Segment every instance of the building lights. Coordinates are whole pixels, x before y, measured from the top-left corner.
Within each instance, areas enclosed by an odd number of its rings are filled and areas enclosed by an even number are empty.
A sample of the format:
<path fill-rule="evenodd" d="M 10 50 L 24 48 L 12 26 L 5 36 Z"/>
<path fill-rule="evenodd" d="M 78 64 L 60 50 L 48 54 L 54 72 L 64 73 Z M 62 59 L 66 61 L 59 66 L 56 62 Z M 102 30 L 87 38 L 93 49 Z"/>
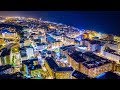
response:
<path fill-rule="evenodd" d="M 73 69 L 77 70 L 91 77 L 95 77 L 104 72 L 111 70 L 112 65 L 111 63 L 107 64 L 105 64 L 104 60 L 100 62 L 98 62 L 99 60 L 97 59 L 102 58 L 108 59 L 111 61 L 115 61 L 116 64 L 120 63 L 119 59 L 120 59 L 119 54 L 120 56 L 120 50 L 118 42 L 120 42 L 120 37 L 116 36 L 114 36 L 114 41 L 113 44 L 102 45 L 101 46 L 99 52 L 95 51 L 97 47 L 98 44 L 91 44 L 90 41 L 97 41 L 97 40 L 103 43 L 107 43 L 107 34 L 104 34 L 90 30 L 80 30 L 77 28 L 70 26 L 64 25 L 60 23 L 56 23 L 48 21 L 44 21 L 40 19 L 38 20 L 35 18 L 30 18 L 32 17 L 26 18 L 27 17 L 13 16 L 15 17 L 7 16 L 4 21 L 8 23 L 12 23 L 16 25 L 22 26 L 26 26 L 23 31 L 24 33 L 22 37 L 18 35 L 20 34 L 15 33 L 18 29 L 11 28 L 7 28 L 8 32 L 3 32 L 0 36 L 0 44 L 4 49 L 8 45 L 12 43 L 18 43 L 18 45 L 11 48 L 10 56 L 5 57 L 0 59 L 4 59 L 5 63 L 5 64 L 9 63 L 13 65 L 15 69 L 15 72 L 20 71 L 20 67 L 24 68 L 23 73 L 27 78 L 36 79 L 55 79 L 53 78 L 60 79 L 71 79 L 71 70 L 70 72 L 66 71 L 59 71 L 59 68 L 53 69 L 55 68 L 51 68 L 47 61 L 46 62 L 47 55 L 55 60 L 56 64 L 60 67 L 73 67 Z M 33 61 L 33 65 L 35 66 L 39 64 L 41 67 L 40 69 L 30 70 L 29 72 L 29 67 L 28 67 L 22 63 L 27 60 L 30 64 L 29 60 L 36 58 L 39 60 L 34 63 Z M 78 63 L 73 59 L 68 56 L 72 55 L 73 51 L 80 52 L 83 54 L 77 55 L 86 60 L 86 62 L 82 63 Z M 105 52 L 104 48 L 102 47 L 105 47 L 108 46 L 113 49 L 117 47 L 115 55 L 113 55 L 110 53 Z M 85 56 L 86 51 L 93 52 L 95 55 L 89 56 Z M 65 48 L 62 51 L 61 47 L 71 47 L 69 46 L 72 45 L 75 47 L 75 50 L 70 48 L 67 49 Z M 46 54 L 46 52 L 43 53 L 43 50 L 49 50 L 53 52 L 53 54 Z M 47 40 L 48 38 L 47 34 L 48 34 L 55 40 Z M 93 57 L 96 55 L 98 56 L 95 62 L 93 58 Z M 96 67 L 92 68 L 92 66 L 98 65 L 101 64 L 103 65 Z M 55 36 L 54 32 L 58 32 Z M 115 44 L 116 41 L 116 46 L 112 45 Z M 65 57 L 61 56 L 64 55 Z M 1 30 L 3 30 L 2 27 Z M 23 53 L 20 52 L 23 51 Z M 31 68 L 34 69 L 34 68 L 35 67 Z"/>

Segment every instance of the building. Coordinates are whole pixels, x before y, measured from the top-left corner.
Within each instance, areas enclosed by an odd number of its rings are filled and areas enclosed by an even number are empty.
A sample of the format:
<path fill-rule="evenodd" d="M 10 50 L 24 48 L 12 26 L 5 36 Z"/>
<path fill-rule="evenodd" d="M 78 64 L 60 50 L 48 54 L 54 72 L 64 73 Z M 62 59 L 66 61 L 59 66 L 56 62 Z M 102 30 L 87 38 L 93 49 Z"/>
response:
<path fill-rule="evenodd" d="M 119 64 L 120 62 L 120 55 L 114 50 L 110 49 L 106 49 L 105 51 L 104 49 L 104 57 L 112 61 L 114 61 Z"/>
<path fill-rule="evenodd" d="M 86 61 L 82 63 L 80 71 L 81 72 L 89 76 L 90 77 L 94 78 L 95 77 L 105 72 L 112 71 L 113 67 L 113 65 L 111 61 L 107 59 L 100 57 L 90 52 L 86 52 L 83 54 L 83 58 L 87 60 Z"/>
<path fill-rule="evenodd" d="M 83 57 L 82 59 L 82 52 L 78 51 L 74 51 L 72 54 L 68 54 L 68 61 L 69 65 L 73 67 L 74 70 L 80 71 L 81 67 L 81 64 L 86 61 Z"/>
<path fill-rule="evenodd" d="M 38 60 L 38 59 L 36 58 L 32 59 L 26 60 L 22 62 L 23 66 L 24 77 L 25 75 L 28 79 L 29 77 L 34 79 L 39 78 L 40 78 L 41 74 L 40 73 L 42 69 L 40 63 L 39 65 Z"/>
<path fill-rule="evenodd" d="M 5 38 L 16 38 L 17 37 L 17 33 L 15 32 L 10 32 L 9 30 L 5 29 L 3 29 L 1 33 L 2 33 L 2 37 Z"/>
<path fill-rule="evenodd" d="M 20 42 L 20 47 L 24 47 L 24 39 L 21 39 Z"/>
<path fill-rule="evenodd" d="M 29 46 L 24 47 L 26 48 L 27 59 L 35 58 L 34 57 L 34 52 L 33 47 Z"/>
<path fill-rule="evenodd" d="M 10 57 L 10 63 L 11 65 L 19 67 L 21 62 L 20 54 L 19 49 L 18 47 L 13 47 L 11 48 Z"/>
<path fill-rule="evenodd" d="M 63 41 L 63 38 L 61 33 L 59 32 L 53 32 L 51 36 L 57 40 Z"/>
<path fill-rule="evenodd" d="M 6 49 L 8 48 L 3 48 L 1 51 L 1 56 L 0 54 L 1 58 L 1 64 L 4 65 L 10 64 L 10 53 L 11 55 L 10 50 Z"/>
<path fill-rule="evenodd" d="M 0 75 L 7 74 L 13 74 L 14 71 L 12 66 L 8 64 L 9 65 L 4 65 L 0 66 Z"/>
<path fill-rule="evenodd" d="M 76 70 L 74 71 L 73 71 L 72 75 L 72 79 L 89 79 L 91 78 L 87 75 L 80 72 Z"/>
<path fill-rule="evenodd" d="M 52 43 L 52 45 L 51 45 L 53 49 L 56 48 L 58 48 L 62 46 L 64 44 L 60 41 L 55 41 L 57 42 Z"/>
<path fill-rule="evenodd" d="M 118 51 L 119 47 L 119 44 L 112 43 L 108 43 L 110 44 L 107 44 L 107 48 L 108 47 L 113 50 Z"/>
<path fill-rule="evenodd" d="M 114 35 L 110 34 L 108 34 L 106 39 L 109 41 L 114 41 Z"/>
<path fill-rule="evenodd" d="M 55 39 L 49 35 L 47 35 L 47 41 L 49 45 L 48 48 L 51 49 L 57 48 L 62 46 L 63 44 L 64 43 L 60 41 Z"/>
<path fill-rule="evenodd" d="M 118 64 L 115 62 L 113 62 L 113 70 L 114 72 L 118 72 L 119 74 L 120 70 L 120 64 Z"/>
<path fill-rule="evenodd" d="M 25 47 L 21 47 L 23 48 L 20 48 L 20 53 L 21 63 L 23 62 L 21 61 L 27 60 L 27 55 Z"/>
<path fill-rule="evenodd" d="M 37 46 L 33 47 L 35 51 L 41 51 L 45 49 L 47 49 L 47 47 L 48 45 L 44 43 L 36 43 L 36 45 Z"/>
<path fill-rule="evenodd" d="M 17 72 L 18 73 L 8 74 L 4 74 L 0 75 L 0 79 L 25 79 L 21 73 Z"/>
<path fill-rule="evenodd" d="M 60 47 L 60 53 L 61 53 L 67 56 L 68 54 L 67 54 L 68 49 L 70 50 L 71 49 L 73 50 L 74 49 L 74 45 L 62 46 L 62 47 Z M 73 49 L 72 48 L 73 48 Z"/>
<path fill-rule="evenodd" d="M 44 66 L 44 59 L 42 57 L 41 53 L 37 56 L 39 64 L 42 66 Z"/>
<path fill-rule="evenodd" d="M 41 40 L 41 43 L 46 43 L 46 34 L 45 36 L 41 36 L 37 38 Z"/>
<path fill-rule="evenodd" d="M 120 36 L 115 36 L 114 34 L 114 41 L 119 42 L 120 42 Z"/>
<path fill-rule="evenodd" d="M 33 41 L 36 43 L 41 43 L 41 39 L 34 39 Z"/>
<path fill-rule="evenodd" d="M 75 45 L 75 39 L 74 38 L 66 37 L 68 36 L 63 36 L 63 44 L 66 45 Z"/>
<path fill-rule="evenodd" d="M 47 71 L 52 79 L 70 79 L 72 74 L 73 68 L 71 67 L 59 67 L 55 61 L 54 62 L 53 58 L 49 57 L 47 57 L 45 61 L 45 66 L 47 70 Z"/>
<path fill-rule="evenodd" d="M 96 40 L 92 40 L 91 42 L 90 40 L 90 51 L 95 52 L 100 52 L 101 48 L 101 42 Z"/>
<path fill-rule="evenodd" d="M 83 42 L 83 45 L 87 46 L 87 49 L 88 51 L 99 52 L 100 54 L 102 47 L 100 47 L 104 45 L 105 44 L 100 41 L 96 40 L 93 40 L 85 39 L 81 42 Z"/>
<path fill-rule="evenodd" d="M 49 44 L 52 43 L 56 42 L 56 39 L 55 39 L 49 35 L 47 33 L 46 38 L 46 40 Z"/>
<path fill-rule="evenodd" d="M 1 38 L 0 41 L 0 45 L 4 46 L 6 44 L 4 39 Z"/>
<path fill-rule="evenodd" d="M 24 41 L 24 46 L 30 46 L 32 42 L 30 41 L 32 40 L 26 39 Z"/>

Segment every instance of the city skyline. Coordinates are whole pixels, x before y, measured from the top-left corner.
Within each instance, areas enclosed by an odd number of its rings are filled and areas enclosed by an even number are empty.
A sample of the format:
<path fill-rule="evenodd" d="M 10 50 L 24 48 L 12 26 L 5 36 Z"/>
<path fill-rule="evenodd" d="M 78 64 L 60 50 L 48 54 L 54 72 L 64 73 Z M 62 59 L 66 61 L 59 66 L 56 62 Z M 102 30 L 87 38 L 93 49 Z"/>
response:
<path fill-rule="evenodd" d="M 119 26 L 120 20 L 120 12 L 118 11 L 0 11 L 0 15 L 13 16 L 23 16 L 28 17 L 43 18 L 41 19 L 46 20 L 54 22 L 61 23 L 69 25 L 76 27 L 80 29 L 87 29 L 94 30 L 99 32 L 112 34 L 119 35 L 120 33 L 120 24 Z"/>
<path fill-rule="evenodd" d="M 14 16 L 9 14 L 9 16 L 0 16 L 0 79 L 120 79 L 120 36 L 117 36 L 113 34 L 115 33 L 110 34 L 108 33 L 104 33 L 101 31 L 96 31 L 93 29 L 88 29 L 83 28 L 81 29 L 77 28 L 73 25 L 67 24 L 67 25 L 63 23 L 63 24 L 56 22 L 48 19 L 49 18 L 50 14 L 51 13 L 46 12 L 46 15 L 48 15 L 47 19 L 45 15 L 46 20 L 45 20 L 41 17 L 37 18 L 33 14 L 33 18 L 30 14 L 29 16 L 19 14 Z M 67 17 L 68 13 L 67 12 L 64 16 L 63 20 Z M 68 18 L 73 17 L 70 13 Z M 87 19 L 90 19 L 87 14 L 86 15 Z M 59 16 L 57 14 L 61 13 L 56 13 L 56 15 L 55 16 Z M 56 17 L 53 18 L 56 20 Z M 61 18 L 62 17 L 57 17 L 57 18 Z M 103 17 L 104 15 L 107 17 L 104 13 Z M 40 13 L 39 11 L 38 16 Z M 74 15 L 72 12 L 71 13 Z"/>

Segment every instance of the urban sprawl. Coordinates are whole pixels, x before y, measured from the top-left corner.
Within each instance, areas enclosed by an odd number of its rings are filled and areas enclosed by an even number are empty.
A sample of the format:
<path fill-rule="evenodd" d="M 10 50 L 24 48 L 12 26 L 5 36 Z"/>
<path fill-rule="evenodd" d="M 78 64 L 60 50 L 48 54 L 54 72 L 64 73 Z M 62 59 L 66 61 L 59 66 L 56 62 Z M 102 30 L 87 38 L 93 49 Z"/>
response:
<path fill-rule="evenodd" d="M 47 21 L 44 21 L 40 19 L 23 17 L 8 17 L 1 16 L 0 19 L 0 79 L 99 79 L 103 77 L 106 78 L 112 78 L 113 76 L 117 78 L 118 79 L 120 79 L 120 36 L 119 36 L 108 34 L 97 32 L 93 30 L 81 30 L 72 26 L 64 25 L 64 24 Z"/>

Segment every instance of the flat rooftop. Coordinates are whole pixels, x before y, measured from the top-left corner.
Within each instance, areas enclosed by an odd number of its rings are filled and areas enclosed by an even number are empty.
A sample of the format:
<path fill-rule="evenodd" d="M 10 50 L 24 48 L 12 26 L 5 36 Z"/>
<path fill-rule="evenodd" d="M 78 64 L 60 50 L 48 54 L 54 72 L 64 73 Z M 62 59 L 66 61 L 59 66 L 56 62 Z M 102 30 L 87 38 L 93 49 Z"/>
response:
<path fill-rule="evenodd" d="M 95 40 L 83 39 L 85 41 L 89 41 L 91 45 L 92 44 L 101 44 L 101 41 L 97 40 Z"/>
<path fill-rule="evenodd" d="M 41 65 L 40 64 L 34 65 L 34 61 L 38 61 L 38 59 L 36 58 L 28 60 L 22 61 L 23 65 L 24 63 L 28 68 L 30 70 L 34 70 L 42 68 L 41 67 Z"/>
<path fill-rule="evenodd" d="M 77 51 L 73 52 L 73 53 L 69 55 L 71 58 L 74 58 L 72 59 L 79 63 L 82 62 L 86 61 L 82 56 L 82 52 L 78 51 Z"/>
<path fill-rule="evenodd" d="M 53 58 L 48 57 L 47 56 L 46 61 L 52 70 L 56 72 L 62 72 L 73 71 L 73 68 L 71 67 L 59 67 L 55 61 L 54 62 Z"/>
<path fill-rule="evenodd" d="M 97 40 L 91 40 L 90 43 L 93 44 L 101 44 L 101 42 Z"/>
<path fill-rule="evenodd" d="M 10 55 L 10 49 L 4 48 L 3 47 L 2 52 L 0 56 L 2 57 L 6 57 L 4 56 Z"/>
<path fill-rule="evenodd" d="M 111 63 L 111 61 L 107 59 L 100 57 L 91 52 L 84 52 L 86 53 L 82 54 L 86 56 L 90 59 L 84 62 L 83 61 L 83 65 L 90 69 L 91 68 L 95 68 L 101 66 L 105 64 Z M 85 58 L 84 57 L 84 59 L 85 59 Z"/>
<path fill-rule="evenodd" d="M 34 42 L 40 42 L 42 40 L 40 39 L 34 39 Z"/>
<path fill-rule="evenodd" d="M 63 50 L 63 51 L 67 50 L 75 45 L 67 45 L 69 46 L 64 46 L 59 48 Z"/>
<path fill-rule="evenodd" d="M 90 79 L 88 76 L 88 75 L 82 73 L 76 70 L 72 73 L 72 76 L 78 79 Z"/>
<path fill-rule="evenodd" d="M 62 34 L 58 32 L 53 32 L 52 35 L 59 36 L 63 35 Z"/>
<path fill-rule="evenodd" d="M 110 49 L 107 49 L 104 51 L 115 55 L 120 56 L 120 54 L 116 54 L 118 53 L 114 50 Z"/>
<path fill-rule="evenodd" d="M 36 43 L 37 46 L 46 45 L 45 43 Z"/>
<path fill-rule="evenodd" d="M 54 38 L 47 34 L 47 40 L 49 43 L 53 43 L 56 42 L 56 38 L 55 40 Z"/>
<path fill-rule="evenodd" d="M 10 68 L 12 68 L 12 66 L 8 64 L 9 65 L 6 65 L 0 66 L 0 72 L 1 72 Z"/>

